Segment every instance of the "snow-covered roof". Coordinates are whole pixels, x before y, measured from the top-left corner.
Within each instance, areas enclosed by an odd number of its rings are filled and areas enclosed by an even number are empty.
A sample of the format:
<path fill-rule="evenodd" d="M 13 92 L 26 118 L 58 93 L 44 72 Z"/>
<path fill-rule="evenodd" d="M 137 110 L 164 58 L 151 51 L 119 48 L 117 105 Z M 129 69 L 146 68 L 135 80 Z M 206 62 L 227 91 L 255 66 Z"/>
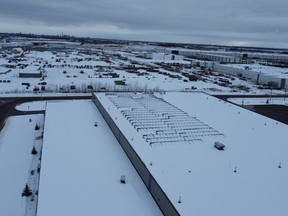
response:
<path fill-rule="evenodd" d="M 125 136 L 177 210 L 182 215 L 240 215 L 263 215 L 288 215 L 288 209 L 286 202 L 288 198 L 288 175 L 287 168 L 288 160 L 287 156 L 288 150 L 287 143 L 287 125 L 280 123 L 247 110 L 202 93 L 176 93 L 172 93 L 150 95 L 137 93 L 99 93 L 95 94 L 117 126 Z M 217 140 L 226 146 L 224 151 L 217 150 L 213 145 Z M 191 137 L 196 137 L 199 130 L 198 140 L 186 141 Z M 154 136 L 156 143 L 152 143 L 150 137 Z M 212 132 L 205 132 L 205 127 L 210 128 Z M 180 133 L 189 131 L 193 132 L 185 135 Z M 179 112 L 175 116 L 171 117 L 172 112 Z M 181 203 L 177 202 L 181 196 Z M 193 120 L 198 123 L 193 125 Z M 165 111 L 159 109 L 165 107 Z"/>
<path fill-rule="evenodd" d="M 159 209 L 137 173 L 129 161 L 124 152 L 97 109 L 91 101 L 73 101 L 65 102 L 48 102 L 46 110 L 41 172 L 37 216 L 60 216 L 67 215 L 72 216 L 89 215 L 163 215 Z M 123 174 L 126 178 L 126 184 L 122 184 L 119 180 Z"/>
<path fill-rule="evenodd" d="M 23 68 L 23 71 L 20 71 L 20 73 L 29 74 L 39 74 L 40 72 L 40 66 L 38 65 L 39 66 L 35 65 L 31 65 L 27 66 L 24 70 Z"/>

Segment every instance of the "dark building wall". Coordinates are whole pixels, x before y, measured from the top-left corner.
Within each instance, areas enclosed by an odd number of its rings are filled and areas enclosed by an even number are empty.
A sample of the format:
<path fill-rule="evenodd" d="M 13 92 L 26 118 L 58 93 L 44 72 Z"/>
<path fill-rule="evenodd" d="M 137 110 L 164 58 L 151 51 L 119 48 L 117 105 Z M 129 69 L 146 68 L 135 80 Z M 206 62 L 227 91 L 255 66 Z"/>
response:
<path fill-rule="evenodd" d="M 31 73 L 27 73 L 23 72 L 25 73 L 19 73 L 19 77 L 22 78 L 41 78 L 42 74 L 41 72 L 32 74 Z"/>
<path fill-rule="evenodd" d="M 286 85 L 287 80 L 285 79 L 281 79 L 281 83 L 280 88 L 282 89 L 286 89 L 286 87 L 287 83 Z"/>

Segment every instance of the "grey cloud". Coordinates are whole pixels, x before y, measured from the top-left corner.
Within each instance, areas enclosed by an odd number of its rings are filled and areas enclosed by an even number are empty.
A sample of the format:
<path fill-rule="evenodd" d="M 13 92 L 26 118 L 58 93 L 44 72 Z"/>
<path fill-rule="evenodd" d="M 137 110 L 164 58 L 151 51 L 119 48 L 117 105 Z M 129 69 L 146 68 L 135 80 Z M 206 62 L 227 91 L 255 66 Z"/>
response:
<path fill-rule="evenodd" d="M 182 36 L 192 34 L 200 34 L 204 33 L 213 37 L 214 32 L 221 33 L 223 38 L 230 34 L 246 34 L 242 39 L 255 39 L 255 35 L 259 34 L 262 38 L 264 33 L 269 37 L 281 38 L 281 40 L 288 40 L 278 34 L 287 36 L 288 26 L 288 13 L 285 11 L 288 7 L 288 1 L 284 0 L 256 0 L 252 1 L 246 0 L 220 0 L 216 1 L 204 0 L 156 0 L 95 0 L 69 0 L 64 1 L 50 0 L 2 0 L 0 3 L 0 19 L 21 21 L 24 25 L 35 21 L 44 25 L 42 26 L 55 26 L 59 27 L 63 26 L 91 26 L 99 24 L 116 26 L 122 29 L 128 29 L 131 31 L 157 31 L 168 34 Z"/>

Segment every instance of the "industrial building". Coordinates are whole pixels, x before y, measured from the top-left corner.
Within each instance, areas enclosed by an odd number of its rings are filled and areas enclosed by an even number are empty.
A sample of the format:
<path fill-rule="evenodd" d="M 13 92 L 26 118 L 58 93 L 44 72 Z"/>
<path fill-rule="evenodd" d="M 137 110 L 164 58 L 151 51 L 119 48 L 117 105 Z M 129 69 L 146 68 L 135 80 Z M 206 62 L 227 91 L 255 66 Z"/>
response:
<path fill-rule="evenodd" d="M 270 53 L 248 52 L 239 52 L 219 51 L 204 51 L 200 50 L 180 49 L 166 49 L 165 52 L 168 53 L 176 54 L 185 56 L 190 57 L 197 57 L 197 54 L 217 55 L 225 56 L 229 56 L 241 59 L 243 62 L 243 60 L 252 59 L 260 59 L 282 61 L 287 61 L 288 59 L 288 54 Z"/>
<path fill-rule="evenodd" d="M 41 165 L 41 171 L 37 212 L 37 216 L 53 216 L 124 215 L 132 215 L 143 216 L 152 215 L 159 216 L 163 215 L 139 176 L 115 138 L 100 113 L 91 101 L 56 101 L 47 103 Z M 121 183 L 122 177 L 124 175 L 125 182 Z"/>
<path fill-rule="evenodd" d="M 203 53 L 197 53 L 196 56 L 197 59 L 212 61 L 222 63 L 232 63 L 237 64 L 241 63 L 241 58 L 232 56 L 219 55 Z"/>
<path fill-rule="evenodd" d="M 184 57 L 180 55 L 171 54 L 159 53 L 141 53 L 140 56 L 147 59 L 150 59 L 158 61 L 176 61 L 174 60 L 179 61 L 183 61 Z"/>
<path fill-rule="evenodd" d="M 42 72 L 40 66 L 37 66 L 31 65 L 27 67 L 19 72 L 19 77 L 22 78 L 41 78 L 42 76 Z"/>
<path fill-rule="evenodd" d="M 234 67 L 217 64 L 214 64 L 212 69 L 220 73 L 227 74 L 231 75 L 248 79 L 252 81 L 256 82 L 256 84 L 270 85 L 273 84 L 275 88 L 276 87 L 282 89 L 287 89 L 288 85 L 288 80 L 281 76 L 271 75 L 259 72 L 260 71 L 244 70 L 246 69 L 234 68 Z"/>
<path fill-rule="evenodd" d="M 221 53 L 216 53 L 218 52 L 212 53 L 214 52 L 209 52 L 197 50 L 176 50 L 172 49 L 174 50 L 165 50 L 166 53 L 172 53 L 170 54 L 180 55 L 188 57 L 197 59 L 202 60 L 212 61 L 220 63 L 240 63 L 242 62 L 242 58 L 235 55 L 233 56 L 228 55 Z"/>
<path fill-rule="evenodd" d="M 203 93 L 168 93 L 164 94 L 124 93 L 94 93 L 92 99 L 137 171 L 156 202 L 165 215 L 203 215 L 207 216 L 218 215 L 226 216 L 230 215 L 241 216 L 261 215 L 266 216 L 273 214 L 284 216 L 288 213 L 288 209 L 284 200 L 288 200 L 287 173 L 279 163 L 288 163 L 286 155 L 288 150 L 284 142 L 286 134 L 287 125 L 276 123 L 275 121 L 219 100 Z M 219 142 L 226 148 L 220 152 L 214 145 Z M 271 141 L 275 144 L 271 149 Z"/>

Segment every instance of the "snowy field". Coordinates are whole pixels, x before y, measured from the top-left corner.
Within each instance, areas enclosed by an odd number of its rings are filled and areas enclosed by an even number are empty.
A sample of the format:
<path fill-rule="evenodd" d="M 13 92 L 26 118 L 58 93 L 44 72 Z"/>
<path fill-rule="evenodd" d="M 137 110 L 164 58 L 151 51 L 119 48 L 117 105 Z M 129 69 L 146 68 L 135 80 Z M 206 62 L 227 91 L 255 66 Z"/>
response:
<path fill-rule="evenodd" d="M 35 101 L 33 102 L 23 103 L 17 106 L 16 107 L 17 110 L 22 111 L 38 111 L 45 110 L 46 108 L 46 103 L 48 102 L 44 101 Z"/>
<path fill-rule="evenodd" d="M 268 216 L 273 215 L 284 216 L 288 215 L 288 208 L 286 204 L 288 197 L 288 161 L 287 157 L 288 149 L 286 144 L 287 136 L 287 125 L 275 121 L 202 93 L 177 93 L 153 94 L 160 99 L 157 104 L 153 95 L 149 106 L 143 102 L 144 98 L 140 93 L 130 97 L 130 102 L 124 103 L 116 102 L 117 94 L 111 96 L 98 92 L 97 96 L 115 122 L 129 141 L 166 194 L 181 215 L 195 215 L 252 216 L 257 215 Z M 193 131 L 191 137 L 199 137 L 201 141 L 187 141 L 190 135 L 186 135 L 181 142 L 179 136 L 175 139 L 176 134 L 168 130 L 169 127 L 185 128 L 187 125 L 176 120 L 174 124 L 170 123 L 163 126 L 162 122 L 167 122 L 174 114 L 167 117 L 167 112 L 175 112 L 175 107 L 187 114 L 177 114 L 177 118 L 188 114 L 192 119 L 196 119 L 196 124 L 189 129 Z M 131 120 L 131 114 L 126 114 L 129 110 L 133 112 L 139 109 L 139 104 L 157 116 L 161 116 L 162 121 L 146 122 L 143 130 L 135 123 L 136 119 Z M 226 145 L 225 151 L 220 151 L 213 147 L 215 141 L 219 141 Z M 147 137 L 154 134 L 156 128 L 157 137 L 159 142 L 154 145 Z M 209 132 L 202 130 L 207 126 L 219 132 L 215 136 Z M 170 139 L 166 134 L 166 141 L 158 135 L 162 133 L 170 133 Z M 167 109 L 158 111 L 152 107 L 161 107 Z M 138 121 L 142 120 L 140 113 Z M 200 131 L 200 137 L 195 133 Z M 181 196 L 181 203 L 177 202 Z M 185 131 L 190 130 L 186 127 Z"/>
<path fill-rule="evenodd" d="M 40 126 L 43 121 L 43 115 L 29 115 L 25 116 L 9 117 L 0 135 L 0 171 L 1 175 L 0 194 L 0 215 L 7 216 L 32 216 L 31 211 L 35 216 L 36 202 L 33 203 L 29 202 L 31 197 L 27 198 L 21 196 L 23 190 L 26 183 L 28 183 L 33 192 L 39 186 L 34 184 L 34 179 L 31 179 L 31 175 L 30 170 L 32 170 L 34 165 L 33 160 L 34 157 L 31 153 L 32 148 L 38 144 L 39 140 L 34 140 L 39 132 L 34 130 L 35 125 L 37 122 Z M 28 120 L 31 119 L 31 122 Z"/>
<path fill-rule="evenodd" d="M 46 113 L 45 127 L 41 174 L 41 179 L 39 191 L 39 202 L 37 216 L 60 216 L 67 215 L 71 216 L 88 215 L 162 215 L 161 212 L 119 144 L 93 103 L 90 101 L 69 101 L 65 102 L 48 102 Z M 119 183 L 121 175 L 125 175 L 126 179 L 126 184 Z"/>

